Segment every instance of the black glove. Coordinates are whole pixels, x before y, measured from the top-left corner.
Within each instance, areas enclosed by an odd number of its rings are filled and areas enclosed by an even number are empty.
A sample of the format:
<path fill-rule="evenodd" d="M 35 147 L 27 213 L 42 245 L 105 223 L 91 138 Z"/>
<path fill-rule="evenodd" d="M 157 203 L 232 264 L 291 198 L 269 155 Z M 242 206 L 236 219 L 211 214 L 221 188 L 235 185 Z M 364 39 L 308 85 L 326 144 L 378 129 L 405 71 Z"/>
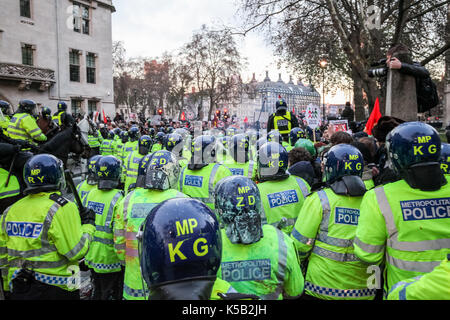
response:
<path fill-rule="evenodd" d="M 83 208 L 80 212 L 81 224 L 90 224 L 95 226 L 95 213 L 92 209 L 88 208 Z"/>

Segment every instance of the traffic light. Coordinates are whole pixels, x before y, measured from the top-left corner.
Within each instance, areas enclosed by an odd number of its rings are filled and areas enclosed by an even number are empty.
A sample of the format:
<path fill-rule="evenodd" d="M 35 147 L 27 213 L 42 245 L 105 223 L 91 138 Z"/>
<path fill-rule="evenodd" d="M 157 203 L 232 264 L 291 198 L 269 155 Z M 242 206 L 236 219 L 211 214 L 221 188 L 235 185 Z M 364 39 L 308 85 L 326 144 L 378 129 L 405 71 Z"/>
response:
<path fill-rule="evenodd" d="M 158 110 L 158 114 L 161 115 L 163 114 L 163 112 L 162 108 L 159 108 Z"/>
<path fill-rule="evenodd" d="M 216 110 L 216 115 L 218 119 L 220 119 L 221 111 L 220 110 Z"/>
<path fill-rule="evenodd" d="M 226 108 L 224 108 L 223 118 L 226 120 L 229 118 L 228 111 L 228 109 Z"/>

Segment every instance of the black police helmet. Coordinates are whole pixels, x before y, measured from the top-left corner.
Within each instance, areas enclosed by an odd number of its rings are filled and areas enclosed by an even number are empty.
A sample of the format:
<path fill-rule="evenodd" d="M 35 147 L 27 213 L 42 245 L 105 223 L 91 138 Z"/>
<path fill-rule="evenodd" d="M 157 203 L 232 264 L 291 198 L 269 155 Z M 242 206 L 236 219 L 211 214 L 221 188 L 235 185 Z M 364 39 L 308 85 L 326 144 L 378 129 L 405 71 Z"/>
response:
<path fill-rule="evenodd" d="M 246 177 L 236 175 L 224 178 L 215 186 L 215 205 L 216 211 L 225 228 L 226 235 L 232 243 L 250 244 L 259 241 L 263 235 L 261 217 L 262 207 L 259 190 L 255 183 L 250 179 Z"/>
<path fill-rule="evenodd" d="M 200 201 L 190 198 L 172 198 L 161 203 L 150 211 L 141 227 L 139 234 L 139 252 L 141 271 L 143 277 L 150 291 L 161 285 L 184 281 L 205 279 L 214 281 L 221 262 L 222 248 L 222 243 L 219 225 L 215 215 L 210 208 Z"/>
<path fill-rule="evenodd" d="M 24 191 L 25 194 L 32 194 L 42 192 L 58 191 L 63 189 L 65 186 L 65 180 L 63 162 L 54 156 L 49 154 L 40 154 L 32 157 L 26 162 L 23 171 L 23 177 L 27 187 Z"/>

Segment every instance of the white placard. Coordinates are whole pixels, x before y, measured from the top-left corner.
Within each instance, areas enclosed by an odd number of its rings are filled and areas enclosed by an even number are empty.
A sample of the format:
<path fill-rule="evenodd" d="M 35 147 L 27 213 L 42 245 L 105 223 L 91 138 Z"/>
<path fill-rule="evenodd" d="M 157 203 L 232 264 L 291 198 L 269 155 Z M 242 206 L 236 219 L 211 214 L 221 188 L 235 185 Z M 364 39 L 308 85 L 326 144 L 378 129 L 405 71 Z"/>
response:
<path fill-rule="evenodd" d="M 308 104 L 305 114 L 305 119 L 307 123 L 310 128 L 314 129 L 320 125 L 321 119 L 320 111 L 320 107 L 316 105 L 310 104 L 309 106 Z"/>

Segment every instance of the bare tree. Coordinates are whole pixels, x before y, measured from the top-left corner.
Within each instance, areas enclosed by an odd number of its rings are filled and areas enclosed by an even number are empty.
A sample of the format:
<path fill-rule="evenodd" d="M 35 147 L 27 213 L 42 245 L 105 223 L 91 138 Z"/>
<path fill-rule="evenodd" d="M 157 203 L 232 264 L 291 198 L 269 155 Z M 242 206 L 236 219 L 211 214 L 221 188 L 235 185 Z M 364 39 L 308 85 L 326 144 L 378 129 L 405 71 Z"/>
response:
<path fill-rule="evenodd" d="M 386 50 L 393 44 L 400 42 L 404 43 L 412 49 L 414 59 L 424 64 L 441 59 L 444 52 L 449 48 L 450 44 L 445 37 L 445 27 L 446 15 L 444 7 L 450 0 L 360 0 L 356 1 L 342 0 L 241 0 L 241 12 L 246 22 L 238 33 L 244 35 L 255 29 L 262 28 L 266 30 L 270 39 L 275 46 L 278 56 L 303 74 L 317 82 L 319 78 L 318 60 L 324 57 L 329 60 L 327 73 L 331 79 L 353 81 L 357 120 L 364 120 L 364 104 L 372 107 L 376 98 L 384 95 L 375 79 L 368 77 L 367 70 L 371 64 L 384 57 Z"/>
<path fill-rule="evenodd" d="M 217 106 L 218 102 L 226 92 L 223 87 L 230 86 L 229 77 L 233 75 L 239 74 L 243 64 L 243 59 L 238 50 L 235 42 L 229 30 L 214 31 L 203 25 L 200 31 L 194 33 L 192 39 L 181 49 L 185 52 L 186 62 L 192 66 L 192 72 L 195 84 L 198 90 L 199 103 L 199 115 L 201 120 L 203 117 L 203 98 L 207 97 L 209 101 L 208 120 L 210 120 L 213 112 Z"/>

